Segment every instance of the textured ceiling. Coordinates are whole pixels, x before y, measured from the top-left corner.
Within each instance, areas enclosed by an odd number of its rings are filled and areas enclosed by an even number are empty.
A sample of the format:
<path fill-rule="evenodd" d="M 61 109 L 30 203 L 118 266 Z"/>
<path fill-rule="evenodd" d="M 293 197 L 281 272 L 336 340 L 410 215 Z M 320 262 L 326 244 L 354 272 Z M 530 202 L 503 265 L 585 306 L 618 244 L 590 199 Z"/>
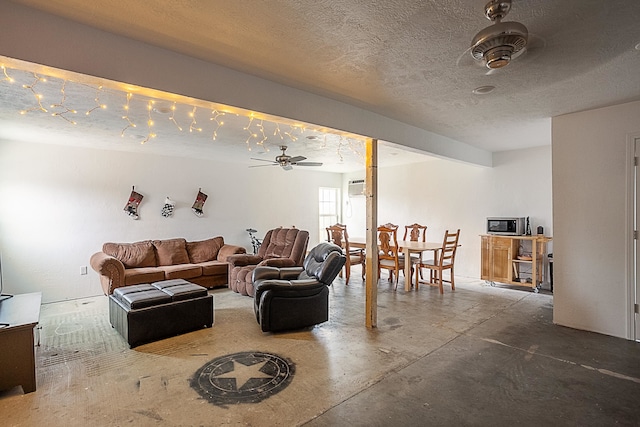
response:
<path fill-rule="evenodd" d="M 413 1 L 404 0 L 222 1 L 39 0 L 17 0 L 16 2 L 98 28 L 351 104 L 489 151 L 498 151 L 551 144 L 550 117 L 640 99 L 640 45 L 640 1 L 632 0 L 515 0 L 506 21 L 517 21 L 526 25 L 532 36 L 532 48 L 505 68 L 493 73 L 473 63 L 468 52 L 470 41 L 477 32 L 491 24 L 483 15 L 485 0 Z M 488 95 L 473 95 L 472 89 L 491 84 L 497 88 Z"/>

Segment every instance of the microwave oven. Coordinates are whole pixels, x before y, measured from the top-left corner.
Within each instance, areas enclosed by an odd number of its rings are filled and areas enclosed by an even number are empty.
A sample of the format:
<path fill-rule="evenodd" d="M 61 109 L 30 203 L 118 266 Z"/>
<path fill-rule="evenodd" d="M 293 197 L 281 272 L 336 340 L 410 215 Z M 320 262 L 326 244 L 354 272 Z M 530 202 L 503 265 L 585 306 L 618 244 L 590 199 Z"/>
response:
<path fill-rule="evenodd" d="M 508 235 L 525 235 L 525 217 L 487 217 L 487 234 Z"/>

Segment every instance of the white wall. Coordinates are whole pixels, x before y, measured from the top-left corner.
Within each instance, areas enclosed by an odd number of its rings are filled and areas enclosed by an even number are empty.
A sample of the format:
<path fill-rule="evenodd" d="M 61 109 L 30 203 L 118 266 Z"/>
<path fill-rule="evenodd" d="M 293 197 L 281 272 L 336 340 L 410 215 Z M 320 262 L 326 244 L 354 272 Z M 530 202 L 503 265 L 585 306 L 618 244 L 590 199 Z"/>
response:
<path fill-rule="evenodd" d="M 201 160 L 55 146 L 46 144 L 0 141 L 0 248 L 5 293 L 43 292 L 43 301 L 48 302 L 102 294 L 97 274 L 89 267 L 89 275 L 80 275 L 80 266 L 88 266 L 90 255 L 100 250 L 104 242 L 131 242 L 139 240 L 178 237 L 196 240 L 222 235 L 227 243 L 238 244 L 251 249 L 246 227 L 257 228 L 259 238 L 270 228 L 293 225 L 310 231 L 310 246 L 318 242 L 318 186 L 341 187 L 341 175 L 301 170 L 284 171 L 279 168 L 255 168 Z M 123 210 L 133 185 L 144 197 L 140 207 L 140 220 L 133 220 Z M 204 209 L 205 215 L 199 218 L 190 210 L 199 187 L 208 197 Z M 160 215 L 166 195 L 178 202 L 173 217 L 165 218 Z"/>
<path fill-rule="evenodd" d="M 551 147 L 540 147 L 529 149 L 494 153 L 492 169 L 443 159 L 435 159 L 411 165 L 378 169 L 378 220 L 380 224 L 390 222 L 399 225 L 404 234 L 404 226 L 416 222 L 427 225 L 427 240 L 440 242 L 446 229 L 461 229 L 460 241 L 461 245 L 456 260 L 456 274 L 467 277 L 480 278 L 480 234 L 485 234 L 485 221 L 487 216 L 529 216 L 534 234 L 538 225 L 542 225 L 546 235 L 552 235 Z M 347 225 L 350 236 L 364 236 L 366 228 L 365 219 L 365 197 L 357 197 L 344 200 L 343 220 Z M 364 179 L 364 172 L 344 175 L 344 186 L 350 179 Z"/>
<path fill-rule="evenodd" d="M 630 135 L 640 132 L 640 101 L 557 117 L 552 120 L 553 160 L 554 223 L 556 229 L 554 261 L 554 323 L 630 339 L 633 335 L 629 281 L 630 264 L 628 257 L 631 231 L 627 225 L 631 207 L 627 207 L 629 157 L 627 151 Z"/>

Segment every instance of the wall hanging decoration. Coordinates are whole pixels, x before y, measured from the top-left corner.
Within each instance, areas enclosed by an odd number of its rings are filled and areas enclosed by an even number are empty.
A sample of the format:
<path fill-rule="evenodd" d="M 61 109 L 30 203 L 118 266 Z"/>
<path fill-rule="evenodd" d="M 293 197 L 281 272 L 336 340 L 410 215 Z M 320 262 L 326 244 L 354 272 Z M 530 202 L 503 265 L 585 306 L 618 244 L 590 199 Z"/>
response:
<path fill-rule="evenodd" d="M 164 205 L 161 212 L 162 216 L 166 218 L 171 217 L 173 214 L 175 206 L 175 201 L 174 201 L 167 196 L 165 199 Z"/>
<path fill-rule="evenodd" d="M 196 216 L 201 217 L 204 215 L 203 209 L 204 203 L 205 203 L 208 196 L 206 194 L 202 193 L 201 189 L 199 189 L 196 199 L 192 207 L 192 209 L 196 215 Z"/>
<path fill-rule="evenodd" d="M 133 186 L 132 191 L 127 203 L 124 208 L 124 211 L 126 211 L 130 217 L 136 220 L 139 219 L 138 208 L 140 203 L 144 196 L 135 191 L 135 186 Z"/>

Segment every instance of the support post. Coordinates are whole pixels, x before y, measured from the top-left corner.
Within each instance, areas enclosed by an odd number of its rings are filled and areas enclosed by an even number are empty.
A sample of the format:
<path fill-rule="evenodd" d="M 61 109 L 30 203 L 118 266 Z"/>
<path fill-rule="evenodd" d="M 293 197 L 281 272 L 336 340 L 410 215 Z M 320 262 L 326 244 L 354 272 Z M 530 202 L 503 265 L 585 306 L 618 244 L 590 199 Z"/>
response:
<path fill-rule="evenodd" d="M 366 328 L 377 328 L 377 294 L 378 272 L 377 226 L 377 139 L 368 138 L 366 142 L 366 174 L 365 181 L 366 203 L 366 271 L 365 276 L 366 298 Z"/>

